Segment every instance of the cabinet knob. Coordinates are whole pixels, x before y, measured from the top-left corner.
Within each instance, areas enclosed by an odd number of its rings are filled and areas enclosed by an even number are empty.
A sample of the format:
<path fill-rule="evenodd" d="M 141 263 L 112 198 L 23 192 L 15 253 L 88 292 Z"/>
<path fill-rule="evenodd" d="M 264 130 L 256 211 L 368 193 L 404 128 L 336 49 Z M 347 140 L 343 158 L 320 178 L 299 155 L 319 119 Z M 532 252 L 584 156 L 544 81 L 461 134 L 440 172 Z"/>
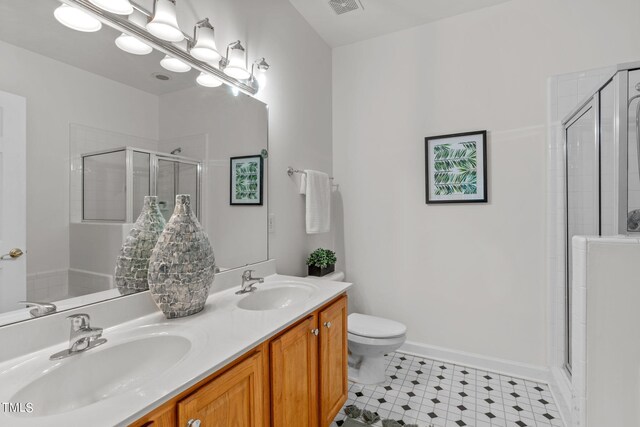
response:
<path fill-rule="evenodd" d="M 318 336 L 319 333 L 319 329 L 317 328 L 313 329 L 312 328 L 311 332 L 313 335 Z"/>
<path fill-rule="evenodd" d="M 200 427 L 201 423 L 202 422 L 198 419 L 189 419 L 187 423 L 187 427 Z"/>
<path fill-rule="evenodd" d="M 324 325 L 326 328 L 330 328 L 332 324 L 331 324 L 330 320 L 329 322 L 325 322 Z"/>

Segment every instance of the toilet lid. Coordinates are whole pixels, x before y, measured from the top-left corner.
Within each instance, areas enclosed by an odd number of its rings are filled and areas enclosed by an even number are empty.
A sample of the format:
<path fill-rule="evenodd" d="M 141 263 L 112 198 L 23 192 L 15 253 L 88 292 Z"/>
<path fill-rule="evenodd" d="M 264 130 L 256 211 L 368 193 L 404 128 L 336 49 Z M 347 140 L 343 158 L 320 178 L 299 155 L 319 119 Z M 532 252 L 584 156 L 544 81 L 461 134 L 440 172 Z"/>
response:
<path fill-rule="evenodd" d="M 402 323 L 387 319 L 357 313 L 353 313 L 348 316 L 348 332 L 360 336 L 374 338 L 388 338 L 401 336 L 406 333 L 406 326 Z"/>

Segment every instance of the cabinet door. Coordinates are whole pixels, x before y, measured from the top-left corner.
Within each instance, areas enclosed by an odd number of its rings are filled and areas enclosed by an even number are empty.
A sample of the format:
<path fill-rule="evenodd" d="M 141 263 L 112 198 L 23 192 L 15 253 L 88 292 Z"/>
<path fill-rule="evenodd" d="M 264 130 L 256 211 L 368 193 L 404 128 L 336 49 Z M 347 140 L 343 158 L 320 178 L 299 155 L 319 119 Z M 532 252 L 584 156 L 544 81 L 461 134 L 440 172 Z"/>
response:
<path fill-rule="evenodd" d="M 347 400 L 348 386 L 348 363 L 347 340 L 347 300 L 346 295 L 319 313 L 320 347 L 319 375 L 320 389 L 320 413 L 321 427 L 328 427 Z"/>
<path fill-rule="evenodd" d="M 318 371 L 318 343 L 317 319 L 312 315 L 270 343 L 271 353 L 271 392 L 273 427 L 316 427 L 318 423 L 317 379 Z"/>
<path fill-rule="evenodd" d="M 175 405 L 166 405 L 155 410 L 149 414 L 137 421 L 130 425 L 129 427 L 175 427 Z"/>
<path fill-rule="evenodd" d="M 264 390 L 263 353 L 259 352 L 239 363 L 192 394 L 178 403 L 178 427 L 186 427 L 198 419 L 202 427 L 264 427 L 268 425 L 264 408 Z"/>

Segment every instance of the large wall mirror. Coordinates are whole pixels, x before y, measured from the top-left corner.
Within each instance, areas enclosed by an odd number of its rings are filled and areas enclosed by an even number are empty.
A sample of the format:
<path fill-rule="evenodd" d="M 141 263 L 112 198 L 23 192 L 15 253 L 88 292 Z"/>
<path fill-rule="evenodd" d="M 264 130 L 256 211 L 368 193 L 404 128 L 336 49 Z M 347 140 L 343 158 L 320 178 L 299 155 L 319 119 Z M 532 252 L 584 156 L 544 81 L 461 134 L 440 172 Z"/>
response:
<path fill-rule="evenodd" d="M 205 88 L 195 84 L 196 71 L 177 73 L 166 70 L 159 64 L 164 55 L 155 51 L 143 56 L 129 54 L 117 48 L 114 41 L 120 34 L 106 26 L 96 33 L 81 33 L 62 26 L 54 19 L 53 10 L 61 4 L 55 0 L 3 0 L 0 5 L 0 164 L 0 250 L 4 256 L 0 264 L 0 325 L 31 319 L 34 314 L 21 301 L 54 303 L 59 311 L 121 296 L 114 283 L 115 261 L 123 241 L 141 210 L 145 195 L 157 195 L 162 212 L 168 219 L 172 212 L 176 194 L 190 194 L 198 216 L 214 247 L 217 267 L 224 271 L 268 259 L 266 170 L 268 162 L 264 160 L 262 203 L 232 204 L 230 159 L 247 156 L 266 157 L 268 137 L 268 106 L 245 94 L 232 92 L 229 87 Z M 20 133 L 26 133 L 25 146 L 19 147 Z M 26 105 L 26 116 L 21 113 L 21 99 Z M 16 247 L 24 253 L 11 252 Z"/>

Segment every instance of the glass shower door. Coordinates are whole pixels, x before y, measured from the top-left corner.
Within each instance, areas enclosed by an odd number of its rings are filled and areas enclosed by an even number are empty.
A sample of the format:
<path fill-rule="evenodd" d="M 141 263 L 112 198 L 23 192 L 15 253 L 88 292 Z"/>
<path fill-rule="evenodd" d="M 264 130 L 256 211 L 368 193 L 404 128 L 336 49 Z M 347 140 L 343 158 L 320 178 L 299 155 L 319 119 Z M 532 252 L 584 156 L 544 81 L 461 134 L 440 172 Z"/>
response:
<path fill-rule="evenodd" d="M 572 277 L 572 238 L 576 235 L 600 235 L 599 204 L 599 153 L 596 99 L 595 97 L 566 124 L 566 199 L 567 207 L 566 230 L 567 234 L 566 255 L 567 268 L 566 287 L 566 316 L 565 323 L 567 327 L 566 338 L 566 367 L 571 372 L 571 355 Z"/>
<path fill-rule="evenodd" d="M 160 209 L 166 220 L 169 220 L 173 212 L 175 205 L 175 196 L 178 194 L 189 194 L 191 197 L 191 205 L 194 212 L 199 219 L 199 179 L 200 169 L 198 164 L 186 161 L 178 160 L 170 160 L 162 158 L 158 158 L 157 166 L 156 188 L 156 192 Z"/>

